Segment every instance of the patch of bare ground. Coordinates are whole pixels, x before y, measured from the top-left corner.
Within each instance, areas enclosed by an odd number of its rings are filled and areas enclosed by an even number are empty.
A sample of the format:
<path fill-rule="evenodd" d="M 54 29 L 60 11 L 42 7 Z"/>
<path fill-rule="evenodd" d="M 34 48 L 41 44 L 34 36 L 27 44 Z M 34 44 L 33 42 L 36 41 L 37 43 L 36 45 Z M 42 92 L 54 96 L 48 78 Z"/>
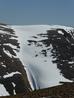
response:
<path fill-rule="evenodd" d="M 63 83 L 65 84 L 61 85 L 49 88 L 37 90 L 24 94 L 26 93 L 24 93 L 13 96 L 1 97 L 0 98 L 74 98 L 74 83 Z"/>
<path fill-rule="evenodd" d="M 6 25 L 2 24 L 1 24 L 0 28 L 0 32 L 3 31 L 4 31 L 4 33 L 0 33 L 0 84 L 1 84 L 5 87 L 6 91 L 10 94 L 8 95 L 14 95 L 14 89 L 16 94 L 17 94 L 25 92 L 25 93 L 29 91 L 30 86 L 27 78 L 26 71 L 25 72 L 24 67 L 22 63 L 18 57 L 16 57 L 16 52 L 14 51 L 19 51 L 20 47 L 18 42 L 17 37 L 15 34 L 14 30 L 10 28 L 9 29 Z M 14 76 L 13 74 L 10 78 L 8 75 L 5 79 L 4 76 L 12 73 L 13 73 L 14 72 Z M 15 46 L 15 48 L 11 47 L 14 46 Z M 18 72 L 17 75 L 15 72 Z M 14 82 L 15 86 L 13 84 Z M 21 74 L 18 74 L 19 73 Z"/>

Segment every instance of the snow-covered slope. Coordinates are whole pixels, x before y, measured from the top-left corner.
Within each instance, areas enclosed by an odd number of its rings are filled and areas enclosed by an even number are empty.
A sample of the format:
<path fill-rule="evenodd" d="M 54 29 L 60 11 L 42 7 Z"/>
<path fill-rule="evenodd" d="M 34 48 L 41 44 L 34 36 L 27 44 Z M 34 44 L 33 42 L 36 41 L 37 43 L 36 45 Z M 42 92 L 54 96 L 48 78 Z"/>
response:
<path fill-rule="evenodd" d="M 37 89 L 50 87 L 58 85 L 63 85 L 59 82 L 70 82 L 74 81 L 74 28 L 65 26 L 53 25 L 26 25 L 28 26 L 20 25 L 22 26 L 14 25 L 10 26 L 2 24 L 0 24 L 0 96 L 12 95 L 17 94 L 22 92 L 26 92 L 25 93 L 29 90 L 31 90 L 30 87 L 31 85 L 32 90 Z M 22 77 L 23 75 L 23 79 Z"/>
<path fill-rule="evenodd" d="M 28 78 L 31 85 L 32 89 L 36 89 L 49 87 L 57 85 L 60 85 L 60 81 L 67 82 L 69 81 L 70 83 L 70 80 L 73 80 L 64 75 L 62 74 L 65 74 L 60 71 L 62 70 L 64 70 L 57 67 L 61 65 L 58 65 L 58 63 L 53 63 L 53 61 L 57 60 L 55 59 L 59 59 L 57 57 L 53 57 L 52 50 L 53 50 L 54 47 L 52 43 L 49 44 L 51 45 L 48 45 L 50 40 L 49 39 L 50 36 L 52 36 L 47 33 L 48 29 L 49 31 L 49 33 L 53 33 L 52 37 L 53 36 L 57 36 L 58 33 L 58 36 L 62 36 L 61 37 L 57 37 L 58 41 L 62 40 L 63 39 L 68 42 L 69 38 L 64 36 L 65 34 L 63 30 L 64 30 L 69 34 L 70 34 L 72 38 L 73 36 L 73 34 L 74 28 L 70 27 L 54 25 L 30 25 L 32 26 L 28 25 L 30 26 L 12 26 L 12 27 L 15 31 L 15 32 L 18 37 L 18 38 L 20 45 L 20 52 L 18 54 L 19 58 L 20 58 L 24 65 L 25 70 L 30 72 L 27 72 Z M 33 77 L 31 79 L 30 73 Z M 55 38 L 56 37 L 51 38 L 54 40 Z M 53 52 L 55 51 L 56 53 L 57 50 L 54 50 Z M 71 62 L 72 64 L 72 61 L 68 62 L 70 63 Z M 64 44 L 62 43 L 60 42 L 60 44 Z M 62 60 L 62 61 L 66 61 L 64 60 L 66 59 Z M 69 70 L 70 69 L 66 70 L 69 71 Z M 56 43 L 55 44 L 56 46 Z"/>

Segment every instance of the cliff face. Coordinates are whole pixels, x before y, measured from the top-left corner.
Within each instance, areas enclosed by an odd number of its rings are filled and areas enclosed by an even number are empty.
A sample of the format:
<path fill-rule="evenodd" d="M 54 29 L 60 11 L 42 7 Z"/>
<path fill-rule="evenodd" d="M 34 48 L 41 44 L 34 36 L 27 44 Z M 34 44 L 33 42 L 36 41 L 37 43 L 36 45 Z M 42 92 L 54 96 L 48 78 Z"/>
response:
<path fill-rule="evenodd" d="M 19 53 L 20 48 L 17 38 L 17 37 L 13 29 L 11 29 L 11 27 L 7 25 L 1 24 L 0 25 L 0 87 L 1 85 L 0 95 L 5 95 L 3 96 L 8 95 L 13 95 L 15 94 L 29 91 L 30 86 L 28 81 L 27 78 L 26 73 L 24 69 L 24 67 L 22 63 L 19 58 L 18 59 L 16 52 L 18 51 Z"/>

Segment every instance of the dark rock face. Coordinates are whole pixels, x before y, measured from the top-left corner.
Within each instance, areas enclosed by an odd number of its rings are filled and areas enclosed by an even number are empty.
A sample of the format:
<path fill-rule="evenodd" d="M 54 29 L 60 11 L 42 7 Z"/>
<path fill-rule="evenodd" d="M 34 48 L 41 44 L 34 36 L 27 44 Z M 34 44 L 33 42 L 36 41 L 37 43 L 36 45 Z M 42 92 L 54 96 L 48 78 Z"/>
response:
<path fill-rule="evenodd" d="M 20 52 L 19 51 L 20 47 L 18 42 L 17 37 L 15 34 L 14 30 L 8 27 L 6 26 L 8 25 L 5 25 L 1 24 L 0 27 L 0 84 L 3 84 L 5 88 L 8 92 L 10 95 L 14 95 L 14 91 L 16 94 L 19 93 L 25 92 L 29 91 L 29 87 L 27 78 L 26 73 L 24 69 L 24 65 L 23 67 L 22 63 L 16 55 L 16 51 Z M 6 75 L 13 73 L 13 72 L 15 73 L 11 76 L 3 77 Z M 19 73 L 16 73 L 17 72 Z M 16 85 L 13 85 L 14 84 Z"/>
<path fill-rule="evenodd" d="M 58 69 L 59 69 L 61 74 L 66 78 L 70 80 L 73 80 L 74 82 L 74 35 L 73 37 L 74 32 L 70 31 L 68 32 L 63 29 L 57 28 L 59 29 L 52 30 L 48 30 L 47 33 L 42 33 L 37 35 L 32 38 L 36 39 L 34 40 L 28 40 L 28 44 L 29 46 L 31 45 L 35 45 L 37 47 L 41 47 L 42 51 L 41 49 L 40 54 L 41 54 L 45 56 L 46 58 L 48 55 L 49 50 L 51 53 L 52 61 L 54 64 L 55 62 Z M 36 40 L 38 37 L 44 38 L 41 40 Z M 36 54 L 35 56 L 36 58 L 39 54 Z M 47 48 L 43 49 L 43 47 L 44 46 Z M 52 47 L 52 48 L 50 47 L 51 45 Z"/>

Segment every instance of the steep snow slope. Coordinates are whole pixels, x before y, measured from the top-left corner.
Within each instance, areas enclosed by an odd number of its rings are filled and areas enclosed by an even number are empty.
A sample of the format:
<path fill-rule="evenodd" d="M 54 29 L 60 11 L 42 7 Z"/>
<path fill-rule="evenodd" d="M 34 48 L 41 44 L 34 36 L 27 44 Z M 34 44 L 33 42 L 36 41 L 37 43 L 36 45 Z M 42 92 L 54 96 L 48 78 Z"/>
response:
<path fill-rule="evenodd" d="M 29 81 L 33 90 L 36 89 L 49 87 L 57 85 L 60 85 L 60 81 L 65 82 L 70 82 L 72 81 L 74 77 L 73 78 L 74 73 L 72 69 L 73 74 L 71 78 L 67 76 L 69 75 L 68 71 L 71 71 L 66 67 L 59 67 L 63 64 L 65 65 L 63 66 L 68 66 L 64 63 L 68 58 L 64 59 L 62 59 L 57 62 L 55 61 L 59 59 L 61 54 L 58 54 L 58 59 L 57 56 L 54 57 L 53 55 L 56 55 L 55 54 L 52 54 L 58 51 L 55 49 L 54 48 L 54 44 L 55 44 L 56 48 L 58 47 L 59 48 L 59 46 L 57 46 L 57 44 L 59 42 L 61 45 L 65 43 L 68 43 L 64 45 L 66 46 L 69 42 L 70 45 L 72 42 L 70 43 L 69 40 L 71 39 L 66 36 L 70 35 L 73 39 L 73 33 L 74 29 L 71 27 L 62 26 L 54 25 L 34 25 L 30 26 L 31 25 L 27 26 L 12 26 L 12 27 L 15 31 L 16 35 L 18 36 L 18 40 L 20 44 L 20 52 L 18 54 L 19 58 L 20 58 L 24 65 L 25 70 L 26 70 Z M 50 43 L 48 42 L 52 40 L 56 39 L 55 40 L 54 42 L 56 41 L 57 41 L 57 43 L 54 43 L 53 44 L 53 41 Z M 66 63 L 70 63 L 72 64 L 73 61 L 71 60 L 68 62 Z M 64 72 L 64 68 L 68 70 L 66 70 Z M 63 53 L 65 49 L 65 48 L 62 51 Z M 53 39 L 48 39 L 51 37 Z M 62 62 L 62 64 L 58 64 L 61 62 Z M 73 67 L 70 65 L 70 66 L 68 65 L 69 67 Z M 67 55 L 64 53 L 63 55 L 64 57 L 64 54 Z M 61 40 L 64 39 L 63 41 Z M 58 33 L 58 37 L 57 35 Z M 63 73 L 62 71 L 63 69 Z M 63 31 L 64 30 L 66 31 Z"/>
<path fill-rule="evenodd" d="M 74 81 L 74 28 L 70 27 L 55 25 L 33 25 L 23 26 L 19 26 L 13 25 L 15 26 L 10 26 L 2 24 L 0 24 L 0 96 L 12 95 L 24 92 L 26 93 L 28 91 L 32 89 L 32 90 L 42 88 L 51 87 L 57 85 L 63 85 L 59 82 L 70 82 Z M 31 89 L 30 87 L 31 85 Z"/>

